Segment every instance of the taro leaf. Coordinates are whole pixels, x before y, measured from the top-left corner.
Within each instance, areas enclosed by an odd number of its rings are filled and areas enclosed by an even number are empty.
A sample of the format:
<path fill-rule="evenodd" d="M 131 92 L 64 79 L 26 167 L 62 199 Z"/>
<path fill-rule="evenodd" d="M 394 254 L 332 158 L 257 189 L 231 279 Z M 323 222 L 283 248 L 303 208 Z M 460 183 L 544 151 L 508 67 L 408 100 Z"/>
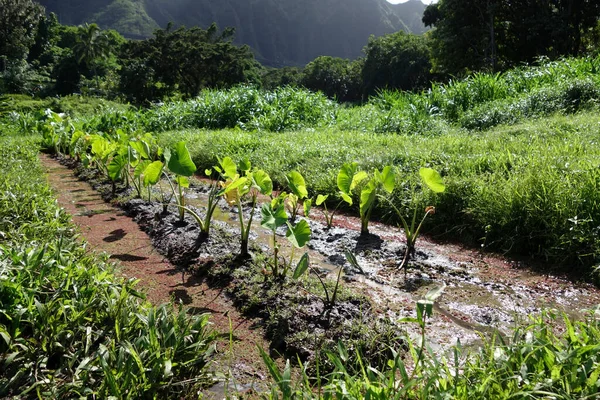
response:
<path fill-rule="evenodd" d="M 312 206 L 313 199 L 312 198 L 310 199 L 305 199 L 303 202 L 303 204 L 304 216 L 308 218 L 309 217 Z"/>
<path fill-rule="evenodd" d="M 295 247 L 300 248 L 304 247 L 309 240 L 310 240 L 311 232 L 308 222 L 306 220 L 302 220 L 297 223 L 295 227 L 288 222 L 287 221 L 288 229 L 286 237 Z"/>
<path fill-rule="evenodd" d="M 342 199 L 350 205 L 354 204 L 353 203 L 352 197 L 345 193 L 341 192 L 340 193 Z"/>
<path fill-rule="evenodd" d="M 175 144 L 170 150 L 170 157 L 168 161 L 168 166 L 169 170 L 175 174 L 188 177 L 193 175 L 197 168 L 191 158 L 185 142 L 182 141 Z"/>
<path fill-rule="evenodd" d="M 264 203 L 261 209 L 262 220 L 260 225 L 274 232 L 279 227 L 285 225 L 288 219 L 288 216 L 286 212 L 283 204 L 279 204 L 275 209 L 272 208 L 270 203 Z"/>
<path fill-rule="evenodd" d="M 351 188 L 353 177 L 356 172 L 357 168 L 357 163 L 345 163 L 341 168 L 338 174 L 337 179 L 337 184 L 340 191 L 345 194 L 350 194 L 352 189 Z"/>
<path fill-rule="evenodd" d="M 231 192 L 236 189 L 240 188 L 248 182 L 248 178 L 244 177 L 236 177 L 238 178 L 234 180 L 226 183 L 226 186 L 219 193 L 219 195 L 222 195 L 227 194 Z"/>
<path fill-rule="evenodd" d="M 188 178 L 184 176 L 178 175 L 176 178 L 176 183 L 181 187 L 185 188 L 189 188 L 190 183 Z"/>
<path fill-rule="evenodd" d="M 204 172 L 207 177 L 210 177 L 212 174 L 213 170 L 211 169 L 205 169 L 205 171 Z"/>
<path fill-rule="evenodd" d="M 108 166 L 108 174 L 109 178 L 113 181 L 117 181 L 121 176 L 123 170 L 127 163 L 127 158 L 123 155 L 118 155 L 112 159 Z"/>
<path fill-rule="evenodd" d="M 239 165 L 240 171 L 249 171 L 251 168 L 251 164 L 248 158 L 244 158 L 244 159 L 240 161 L 240 167 Z"/>
<path fill-rule="evenodd" d="M 129 146 L 134 150 L 144 159 L 148 159 L 150 158 L 149 153 L 149 148 L 147 143 L 142 141 L 129 141 Z"/>
<path fill-rule="evenodd" d="M 72 136 L 71 139 L 70 145 L 73 147 L 81 137 L 85 136 L 85 133 L 81 131 L 75 131 Z"/>
<path fill-rule="evenodd" d="M 307 197 L 308 193 L 305 181 L 303 177 L 300 173 L 296 171 L 291 171 L 293 172 L 288 173 L 286 177 L 289 186 L 293 194 L 295 194 L 299 199 L 303 199 Z"/>
<path fill-rule="evenodd" d="M 91 137 L 92 147 L 91 145 L 92 154 L 102 158 L 102 156 L 105 152 L 106 150 L 109 146 L 109 141 L 104 138 L 98 135 L 94 135 Z"/>
<path fill-rule="evenodd" d="M 324 203 L 327 199 L 329 195 L 322 195 L 320 193 L 317 197 L 315 204 L 318 206 L 319 206 Z"/>
<path fill-rule="evenodd" d="M 361 217 L 365 216 L 368 211 L 373 204 L 376 198 L 377 190 L 377 183 L 375 179 L 371 179 L 367 185 L 362 189 L 360 197 L 360 215 Z"/>
<path fill-rule="evenodd" d="M 385 167 L 384 167 L 380 175 L 380 181 L 383 185 L 384 188 L 387 192 L 391 194 L 393 192 L 395 184 L 395 175 L 392 167 L 391 166 L 387 166 Z"/>
<path fill-rule="evenodd" d="M 445 186 L 443 182 L 442 178 L 438 172 L 430 168 L 422 168 L 418 171 L 423 181 L 432 191 L 436 193 L 440 193 L 445 191 Z"/>
<path fill-rule="evenodd" d="M 257 170 L 252 173 L 253 186 L 257 188 L 260 192 L 262 194 L 267 196 L 271 194 L 273 189 L 273 183 L 269 175 L 265 171 L 261 170 Z"/>
<path fill-rule="evenodd" d="M 226 157 L 221 160 L 220 161 L 220 165 L 221 167 L 224 171 L 223 175 L 226 177 L 233 179 L 237 174 L 237 167 L 234 161 L 229 157 Z"/>
<path fill-rule="evenodd" d="M 151 163 L 150 160 L 143 160 L 139 162 L 135 168 L 134 172 L 134 176 L 135 178 L 139 178 L 144 172 L 147 167 Z"/>
<path fill-rule="evenodd" d="M 156 161 L 149 164 L 144 171 L 144 186 L 155 185 L 159 181 L 163 168 L 164 164 L 160 161 Z"/>
<path fill-rule="evenodd" d="M 299 261 L 295 269 L 292 277 L 293 279 L 297 279 L 305 273 L 308 269 L 310 262 L 308 253 L 304 253 L 304 254 Z"/>
<path fill-rule="evenodd" d="M 358 172 L 354 174 L 350 188 L 351 191 L 361 182 L 365 179 L 368 178 L 368 174 L 364 171 L 358 171 Z"/>

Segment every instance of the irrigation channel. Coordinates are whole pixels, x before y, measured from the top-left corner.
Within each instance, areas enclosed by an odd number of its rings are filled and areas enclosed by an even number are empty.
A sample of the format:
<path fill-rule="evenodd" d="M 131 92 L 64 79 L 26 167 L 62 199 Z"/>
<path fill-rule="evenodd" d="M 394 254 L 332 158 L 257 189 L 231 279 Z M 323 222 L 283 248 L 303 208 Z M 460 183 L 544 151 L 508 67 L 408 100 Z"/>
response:
<path fill-rule="evenodd" d="M 370 224 L 370 235 L 360 236 L 360 219 L 344 215 L 336 215 L 333 228 L 326 229 L 321 211 L 313 208 L 309 222 L 312 234 L 307 250 L 313 267 L 332 277 L 343 267 L 343 286 L 368 296 L 377 315 L 389 317 L 393 321 L 415 315 L 415 304 L 427 291 L 440 285 L 446 285 L 444 292 L 436 302 L 434 316 L 428 322 L 427 341 L 435 352 L 446 352 L 459 341 L 462 346 L 477 346 L 485 335 L 496 334 L 507 335 L 514 325 L 526 323 L 529 317 L 544 310 L 555 310 L 579 319 L 600 303 L 600 291 L 591 285 L 571 282 L 566 278 L 537 273 L 527 262 L 513 260 L 454 244 L 436 243 L 428 238 L 421 238 L 416 245 L 417 251 L 406 278 L 398 268 L 405 246 L 398 227 L 375 223 Z M 94 250 L 107 252 L 113 260 L 120 262 L 123 275 L 139 279 L 150 300 L 158 303 L 174 299 L 181 302 L 193 312 L 211 312 L 216 329 L 228 335 L 232 327 L 233 347 L 225 351 L 227 359 L 222 361 L 244 388 L 266 379 L 255 344 L 268 347 L 256 322 L 242 317 L 222 290 L 211 288 L 202 280 L 169 263 L 161 253 L 166 254 L 171 261 L 193 245 L 197 232 L 192 224 L 171 224 L 150 239 L 136 224 L 153 224 L 161 207 L 141 200 L 129 200 L 122 206 L 125 210 L 110 205 L 87 183 L 75 177 L 72 170 L 50 157 L 41 156 L 52 187 L 56 190 L 58 201 L 73 217 L 83 236 Z M 221 201 L 213 219 L 216 229 L 234 232 L 238 230 L 236 209 Z M 195 180 L 187 193 L 188 205 L 200 208 L 206 203 L 206 188 L 202 180 Z M 269 253 L 272 235 L 259 225 L 260 210 L 249 239 Z M 196 257 L 211 257 L 210 251 L 235 252 L 239 248 L 234 235 L 233 239 L 217 242 Z M 345 249 L 354 253 L 362 271 L 354 270 L 344 256 Z M 414 338 L 418 337 L 418 327 L 403 323 L 400 327 Z M 290 251 L 283 236 L 286 231 L 281 231 L 280 244 L 287 255 Z"/>

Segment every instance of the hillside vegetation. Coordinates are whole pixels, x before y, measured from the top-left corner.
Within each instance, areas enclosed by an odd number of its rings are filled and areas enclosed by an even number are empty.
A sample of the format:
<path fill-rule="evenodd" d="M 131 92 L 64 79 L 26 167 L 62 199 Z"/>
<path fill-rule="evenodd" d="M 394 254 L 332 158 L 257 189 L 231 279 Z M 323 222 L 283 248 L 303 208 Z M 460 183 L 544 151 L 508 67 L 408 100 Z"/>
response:
<path fill-rule="evenodd" d="M 199 26 L 205 28 L 215 22 L 221 27 L 232 27 L 236 29 L 236 43 L 249 45 L 255 52 L 257 59 L 266 65 L 276 66 L 289 65 L 303 65 L 320 55 L 326 55 L 347 58 L 355 58 L 361 55 L 361 50 L 371 34 L 377 36 L 402 30 L 414 33 L 422 33 L 425 29 L 421 21 L 424 5 L 419 0 L 413 0 L 405 4 L 393 5 L 384 0 L 369 0 L 285 1 L 263 0 L 250 2 L 245 0 L 198 1 L 184 0 L 171 1 L 159 0 L 97 0 L 93 1 L 73 0 L 64 1 L 42 0 L 40 2 L 48 11 L 57 13 L 60 23 L 76 25 L 95 22 L 105 29 L 114 29 L 128 38 L 146 38 L 151 36 L 155 29 L 165 28 L 170 21 L 177 27 L 181 25 L 188 27 Z"/>

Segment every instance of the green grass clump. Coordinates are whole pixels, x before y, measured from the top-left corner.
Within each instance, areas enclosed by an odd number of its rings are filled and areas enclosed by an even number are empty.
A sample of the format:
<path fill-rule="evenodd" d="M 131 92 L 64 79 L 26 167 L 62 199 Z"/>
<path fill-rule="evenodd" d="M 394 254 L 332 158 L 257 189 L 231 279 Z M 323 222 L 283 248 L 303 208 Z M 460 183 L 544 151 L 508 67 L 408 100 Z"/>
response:
<path fill-rule="evenodd" d="M 9 137 L 1 138 L 0 177 L 0 397 L 39 398 L 65 398 L 80 397 L 114 398 L 181 397 L 206 379 L 205 368 L 212 352 L 215 335 L 210 332 L 207 315 L 191 317 L 169 305 L 154 307 L 142 299 L 133 282 L 117 278 L 112 267 L 99 257 L 88 252 L 84 243 L 78 240 L 67 215 L 57 205 L 53 194 L 45 182 L 37 160 L 37 143 L 31 139 Z"/>
<path fill-rule="evenodd" d="M 327 125 L 333 122 L 334 113 L 336 105 L 320 93 L 316 94 L 303 89 L 299 89 L 288 87 L 281 88 L 268 92 L 251 87 L 240 86 L 229 90 L 203 90 L 198 97 L 190 101 L 169 103 L 150 109 L 145 116 L 148 129 L 157 132 L 174 129 L 191 128 L 223 129 L 236 127 L 246 130 L 256 130 L 279 131 Z"/>
<path fill-rule="evenodd" d="M 335 371 L 316 380 L 293 380 L 287 373 L 282 374 L 266 355 L 264 355 L 274 381 L 269 398 L 275 399 L 284 398 L 327 399 L 470 399 L 527 399 L 531 398 L 558 399 L 596 399 L 600 390 L 600 344 L 600 325 L 596 319 L 574 323 L 565 317 L 566 332 L 560 335 L 554 334 L 552 326 L 559 322 L 555 316 L 545 314 L 534 318 L 528 326 L 515 329 L 512 336 L 507 339 L 496 337 L 486 340 L 481 348 L 475 351 L 456 349 L 450 358 L 431 353 L 424 358 L 416 371 L 410 371 L 409 364 L 415 364 L 418 357 L 418 344 L 411 345 L 411 363 L 405 363 L 400 352 L 388 361 L 387 368 L 376 368 L 363 362 L 359 355 L 356 367 L 348 364 L 348 352 L 342 344 L 338 353 L 329 356 L 335 367 Z M 352 372 L 356 368 L 360 373 Z"/>

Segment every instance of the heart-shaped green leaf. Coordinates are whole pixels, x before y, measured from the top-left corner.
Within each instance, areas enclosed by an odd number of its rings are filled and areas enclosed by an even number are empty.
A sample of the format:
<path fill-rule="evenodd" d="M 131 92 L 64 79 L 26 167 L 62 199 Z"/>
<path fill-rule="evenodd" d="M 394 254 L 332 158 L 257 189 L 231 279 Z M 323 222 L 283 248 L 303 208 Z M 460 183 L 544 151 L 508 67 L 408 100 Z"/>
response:
<path fill-rule="evenodd" d="M 265 203 L 261 208 L 261 214 L 262 218 L 261 222 L 261 226 L 274 231 L 279 227 L 285 225 L 288 219 L 288 216 L 286 212 L 283 204 L 278 204 L 275 209 L 272 208 L 271 203 Z"/>
<path fill-rule="evenodd" d="M 196 166 L 192 160 L 186 145 L 185 142 L 182 141 L 177 143 L 172 147 L 170 149 L 170 157 L 168 161 L 168 166 L 169 170 L 175 174 L 188 177 L 193 175 L 196 170 Z"/>
<path fill-rule="evenodd" d="M 308 253 L 304 253 L 304 254 L 299 261 L 295 269 L 292 277 L 293 279 L 297 279 L 301 276 L 307 271 L 310 264 L 309 257 Z"/>
<path fill-rule="evenodd" d="M 235 162 L 229 157 L 226 157 L 221 160 L 220 161 L 220 165 L 224 172 L 223 174 L 225 177 L 233 179 L 237 174 L 237 167 Z"/>
<path fill-rule="evenodd" d="M 156 161 L 149 164 L 143 172 L 144 176 L 144 186 L 155 185 L 160 179 L 162 172 L 164 164 L 160 161 Z"/>
<path fill-rule="evenodd" d="M 440 193 L 445 191 L 445 186 L 442 179 L 441 175 L 436 171 L 430 168 L 422 168 L 418 171 L 423 181 L 432 191 L 436 193 Z"/>
<path fill-rule="evenodd" d="M 272 192 L 273 188 L 273 183 L 269 175 L 265 171 L 261 170 L 257 170 L 252 172 L 252 176 L 253 186 L 259 190 L 261 194 L 269 196 Z"/>
<path fill-rule="evenodd" d="M 292 171 L 286 175 L 286 180 L 287 178 L 288 185 L 294 195 L 295 194 L 299 199 L 303 199 L 308 196 L 308 192 L 306 186 L 305 181 L 302 175 L 297 171 Z"/>
<path fill-rule="evenodd" d="M 305 246 L 308 241 L 310 240 L 311 232 L 310 226 L 306 220 L 301 220 L 295 225 L 297 226 L 293 226 L 287 221 L 288 229 L 286 234 L 286 238 L 297 248 L 301 248 Z"/>
<path fill-rule="evenodd" d="M 362 217 L 366 215 L 368 211 L 374 203 L 376 198 L 377 190 L 377 183 L 374 177 L 369 182 L 366 186 L 362 189 L 360 197 L 360 216 Z"/>
<path fill-rule="evenodd" d="M 341 168 L 338 174 L 337 179 L 337 183 L 338 187 L 341 192 L 349 195 L 351 192 L 352 181 L 357 169 L 357 163 L 345 163 Z"/>
<path fill-rule="evenodd" d="M 122 172 L 127 164 L 127 158 L 123 155 L 114 156 L 108 166 L 108 176 L 112 181 L 116 181 L 120 179 Z"/>
<path fill-rule="evenodd" d="M 391 194 L 393 192 L 395 185 L 395 174 L 393 169 L 391 166 L 387 166 L 385 167 L 384 167 L 380 175 L 380 181 L 387 192 Z"/>
<path fill-rule="evenodd" d="M 315 204 L 318 206 L 319 206 L 324 203 L 327 199 L 329 195 L 322 195 L 320 193 L 317 197 Z"/>
<path fill-rule="evenodd" d="M 134 176 L 135 178 L 139 178 L 150 163 L 150 160 L 141 160 L 136 166 L 134 170 Z"/>

